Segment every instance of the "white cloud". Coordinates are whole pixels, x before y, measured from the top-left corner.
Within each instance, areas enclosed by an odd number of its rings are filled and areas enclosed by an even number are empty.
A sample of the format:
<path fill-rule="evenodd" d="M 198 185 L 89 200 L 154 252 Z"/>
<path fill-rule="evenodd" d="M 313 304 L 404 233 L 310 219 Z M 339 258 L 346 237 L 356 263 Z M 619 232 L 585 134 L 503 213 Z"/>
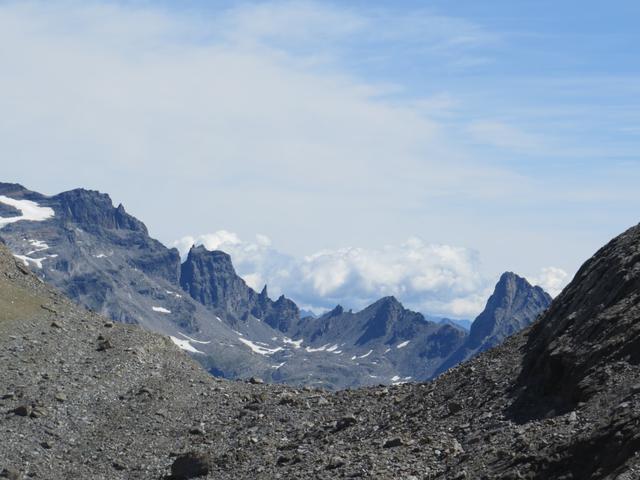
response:
<path fill-rule="evenodd" d="M 448 126 L 432 119 L 428 108 L 416 107 L 414 100 L 389 99 L 387 92 L 403 91 L 403 87 L 356 76 L 345 57 L 340 57 L 344 36 L 358 36 L 354 44 L 380 42 L 380 34 L 433 54 L 455 57 L 485 41 L 485 34 L 470 22 L 423 13 L 413 15 L 340 7 L 320 2 L 251 3 L 201 16 L 140 4 L 136 6 L 93 1 L 3 2 L 0 6 L 0 43 L 16 47 L 0 49 L 0 62 L 10 75 L 0 75 L 0 110 L 12 113 L 0 121 L 0 142 L 9 161 L 5 174 L 36 187 L 45 182 L 52 189 L 86 186 L 109 192 L 128 205 L 139 204 L 139 196 L 158 198 L 142 215 L 165 238 L 175 238 L 174 227 L 190 232 L 223 202 L 229 219 L 250 219 L 257 203 L 266 210 L 282 212 L 278 218 L 300 218 L 313 211 L 318 224 L 348 225 L 357 215 L 365 224 L 373 209 L 387 210 L 397 205 L 407 209 L 424 204 L 426 194 L 438 197 L 444 192 L 480 197 L 512 182 L 513 174 L 500 169 L 472 164 L 446 135 Z M 284 230 L 282 223 L 274 226 L 262 223 L 254 229 Z M 193 200 L 191 204 L 180 203 L 168 190 Z M 457 101 L 450 95 L 435 102 L 449 104 Z M 72 172 L 63 178 L 52 174 L 59 171 Z M 172 222 L 165 222 L 166 211 L 172 213 Z M 393 52 L 404 51 L 394 43 Z M 426 103 L 434 103 L 425 91 Z"/>
<path fill-rule="evenodd" d="M 252 288 L 258 290 L 267 283 L 271 297 L 284 293 L 306 307 L 319 311 L 332 307 L 339 303 L 347 307 L 361 308 L 384 296 L 394 295 L 409 307 L 426 313 L 471 318 L 481 311 L 487 298 L 485 278 L 480 274 L 477 253 L 464 248 L 429 244 L 418 238 L 411 238 L 399 245 L 389 245 L 379 249 L 349 248 L 322 251 L 300 258 L 284 254 L 274 248 L 268 238 L 260 234 L 255 241 L 246 242 L 230 232 L 221 231 L 196 237 L 186 237 L 174 243 L 184 256 L 188 247 L 194 243 L 204 245 L 209 249 L 220 249 L 230 254 L 238 272 Z"/>
<path fill-rule="evenodd" d="M 545 267 L 540 270 L 538 275 L 530 277 L 529 280 L 533 285 L 537 285 L 541 287 L 553 297 L 555 297 L 559 294 L 569 281 L 568 273 L 561 269 L 556 267 Z"/>

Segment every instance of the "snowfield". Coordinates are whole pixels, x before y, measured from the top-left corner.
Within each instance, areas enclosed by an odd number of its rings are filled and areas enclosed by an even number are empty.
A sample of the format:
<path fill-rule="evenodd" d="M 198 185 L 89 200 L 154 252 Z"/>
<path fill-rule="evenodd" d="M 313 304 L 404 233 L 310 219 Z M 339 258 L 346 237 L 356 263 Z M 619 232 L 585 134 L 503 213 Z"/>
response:
<path fill-rule="evenodd" d="M 271 355 L 283 349 L 282 347 L 270 348 L 264 347 L 257 344 L 249 340 L 242 338 L 238 338 L 242 343 L 246 345 L 255 353 L 266 356 Z"/>
<path fill-rule="evenodd" d="M 205 353 L 198 350 L 190 344 L 189 340 L 183 340 L 173 336 L 170 336 L 170 338 L 173 342 L 176 345 L 181 349 L 192 353 L 203 354 Z"/>
<path fill-rule="evenodd" d="M 38 203 L 27 200 L 17 200 L 0 194 L 0 202 L 13 207 L 21 211 L 22 215 L 15 217 L 0 217 L 0 229 L 11 223 L 25 220 L 28 221 L 43 221 L 53 217 L 55 214 L 52 208 L 46 207 L 41 207 Z"/>

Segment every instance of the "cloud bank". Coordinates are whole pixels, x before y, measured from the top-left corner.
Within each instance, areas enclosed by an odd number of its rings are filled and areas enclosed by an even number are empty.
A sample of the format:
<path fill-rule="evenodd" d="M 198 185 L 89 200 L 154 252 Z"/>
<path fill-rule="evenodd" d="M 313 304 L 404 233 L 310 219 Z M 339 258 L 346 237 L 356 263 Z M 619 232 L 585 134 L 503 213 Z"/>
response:
<path fill-rule="evenodd" d="M 481 273 L 479 254 L 473 250 L 448 245 L 430 244 L 419 238 L 413 237 L 398 245 L 389 245 L 376 249 L 354 247 L 324 250 L 298 258 L 277 250 L 267 236 L 259 235 L 252 241 L 245 241 L 233 232 L 221 230 L 210 234 L 184 237 L 174 243 L 184 257 L 191 245 L 201 244 L 210 250 L 222 250 L 230 254 L 237 271 L 251 287 L 258 291 L 267 283 L 271 297 L 284 294 L 293 299 L 303 308 L 321 312 L 340 304 L 348 308 L 361 309 L 383 296 L 394 295 L 409 308 L 429 314 L 461 318 L 474 318 L 483 308 L 492 290 L 494 280 Z M 543 270 L 534 281 L 555 294 L 563 283 L 566 273 L 559 269 L 551 267 Z"/>

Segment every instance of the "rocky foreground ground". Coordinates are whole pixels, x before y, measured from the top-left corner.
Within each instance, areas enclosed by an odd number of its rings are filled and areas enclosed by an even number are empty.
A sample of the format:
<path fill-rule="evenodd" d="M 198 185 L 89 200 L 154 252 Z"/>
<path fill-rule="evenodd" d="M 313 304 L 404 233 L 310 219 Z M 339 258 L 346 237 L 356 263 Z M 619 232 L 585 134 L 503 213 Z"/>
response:
<path fill-rule="evenodd" d="M 584 265 L 573 282 L 534 326 L 503 344 L 448 372 L 431 383 L 365 388 L 334 393 L 249 382 L 234 382 L 213 378 L 164 337 L 131 326 L 115 324 L 78 307 L 41 282 L 13 259 L 3 246 L 0 251 L 0 477 L 52 479 L 160 479 L 164 478 L 257 479 L 365 478 L 382 479 L 640 479 L 640 312 L 640 227 L 635 227 L 610 243 Z"/>

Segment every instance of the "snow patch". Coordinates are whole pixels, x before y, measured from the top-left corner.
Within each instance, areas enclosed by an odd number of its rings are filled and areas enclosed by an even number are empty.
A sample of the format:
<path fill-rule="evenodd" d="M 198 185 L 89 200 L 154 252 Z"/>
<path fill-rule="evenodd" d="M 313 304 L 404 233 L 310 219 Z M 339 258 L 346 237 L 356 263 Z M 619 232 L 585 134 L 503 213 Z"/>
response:
<path fill-rule="evenodd" d="M 22 215 L 21 216 L 5 218 L 0 216 L 0 229 L 9 224 L 24 220 L 31 221 L 43 221 L 53 217 L 55 215 L 54 210 L 48 207 L 41 207 L 38 203 L 27 200 L 18 200 L 7 197 L 3 195 L 0 195 L 0 202 L 13 207 L 21 211 Z"/>
<path fill-rule="evenodd" d="M 278 365 L 271 366 L 271 368 L 275 369 L 279 369 L 287 363 L 285 362 L 283 362 Z"/>
<path fill-rule="evenodd" d="M 102 253 L 99 254 L 94 257 L 98 259 L 105 258 L 108 256 Z"/>
<path fill-rule="evenodd" d="M 397 349 L 400 349 L 405 347 L 411 342 L 409 341 L 404 341 L 396 346 Z"/>
<path fill-rule="evenodd" d="M 367 353 L 359 357 L 358 358 L 362 359 L 368 357 L 373 351 L 374 350 L 369 350 Z"/>
<path fill-rule="evenodd" d="M 189 340 L 183 340 L 173 336 L 170 336 L 170 338 L 176 346 L 177 345 L 180 349 L 193 353 L 204 354 L 204 352 L 199 351 L 190 344 Z"/>
<path fill-rule="evenodd" d="M 209 344 L 212 342 L 210 341 L 200 341 L 192 338 L 182 333 L 179 333 L 180 335 L 184 337 L 191 342 L 201 344 Z"/>
<path fill-rule="evenodd" d="M 325 351 L 329 345 L 330 344 L 326 344 L 322 346 L 317 348 L 308 347 L 307 346 L 305 350 L 310 353 L 317 352 Z"/>
<path fill-rule="evenodd" d="M 25 254 L 28 256 L 38 252 L 46 250 L 50 248 L 48 244 L 47 244 L 43 241 L 32 239 L 28 241 L 31 246 L 35 248 Z"/>
<path fill-rule="evenodd" d="M 46 255 L 40 258 L 31 258 L 30 255 L 47 250 L 50 248 L 48 244 L 40 240 L 31 239 L 27 242 L 34 248 L 24 255 L 14 254 L 14 257 L 22 261 L 24 265 L 28 267 L 32 265 L 39 269 L 43 269 L 42 262 L 45 260 L 52 258 L 57 258 L 58 254 Z M 2 220 L 0 217 L 0 223 Z"/>
<path fill-rule="evenodd" d="M 325 351 L 329 352 L 333 352 L 337 350 L 338 349 L 338 345 L 336 344 L 332 346 L 326 349 L 328 350 Z"/>
<path fill-rule="evenodd" d="M 24 265 L 28 267 L 31 265 L 35 265 L 38 269 L 42 269 L 43 268 L 42 263 L 44 261 L 51 257 L 47 256 L 40 258 L 31 258 L 24 255 L 20 255 L 14 254 L 14 257 L 20 260 L 24 263 Z"/>
<path fill-rule="evenodd" d="M 293 345 L 295 349 L 299 349 L 304 341 L 303 339 L 295 340 L 295 341 L 289 338 L 285 337 L 284 336 L 283 343 Z"/>
<path fill-rule="evenodd" d="M 395 376 L 391 378 L 392 383 L 393 382 L 396 382 L 400 380 L 401 378 L 399 376 L 395 375 Z"/>
<path fill-rule="evenodd" d="M 249 340 L 243 338 L 239 338 L 240 341 L 246 345 L 255 353 L 265 356 L 272 355 L 278 351 L 282 350 L 282 347 L 277 347 L 272 349 L 261 346 Z"/>
<path fill-rule="evenodd" d="M 153 306 L 152 309 L 153 311 L 165 314 L 171 314 L 171 311 L 163 307 L 161 307 Z"/>

